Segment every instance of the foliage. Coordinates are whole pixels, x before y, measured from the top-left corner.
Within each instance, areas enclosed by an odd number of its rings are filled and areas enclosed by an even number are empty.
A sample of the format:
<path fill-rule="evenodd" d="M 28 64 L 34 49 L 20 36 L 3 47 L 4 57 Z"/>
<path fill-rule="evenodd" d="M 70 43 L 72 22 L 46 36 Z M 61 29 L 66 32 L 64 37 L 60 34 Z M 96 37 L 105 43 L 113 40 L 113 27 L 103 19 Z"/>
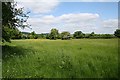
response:
<path fill-rule="evenodd" d="M 29 36 L 30 39 L 37 39 L 38 37 L 34 31 L 30 33 Z"/>
<path fill-rule="evenodd" d="M 109 34 L 105 34 L 104 33 L 103 38 L 108 39 L 113 38 L 113 35 Z"/>
<path fill-rule="evenodd" d="M 37 35 L 39 39 L 49 39 L 49 35 L 51 34 L 48 33 L 43 33 L 39 34 L 35 34 Z"/>
<path fill-rule="evenodd" d="M 70 39 L 70 33 L 66 31 L 65 31 L 61 33 L 61 38 L 62 40 L 66 40 Z"/>
<path fill-rule="evenodd" d="M 11 35 L 11 39 L 22 39 L 23 37 L 23 35 L 19 30 L 15 31 L 14 29 L 14 34 Z"/>
<path fill-rule="evenodd" d="M 49 37 L 51 39 L 52 39 L 56 40 L 58 37 L 59 33 L 57 29 L 51 29 L 51 31 Z"/>
<path fill-rule="evenodd" d="M 3 43 L 5 41 L 10 42 L 10 39 L 13 33 L 11 33 L 15 31 L 13 30 L 17 31 L 15 30 L 19 27 L 25 28 L 23 27 L 27 27 L 30 25 L 27 24 L 27 20 L 29 16 L 26 15 L 30 12 L 25 13 L 23 12 L 23 8 L 18 8 L 20 9 L 15 8 L 17 4 L 13 2 L 2 2 L 2 37 L 3 41 L 2 39 Z M 27 25 L 24 24 L 25 22 L 26 24 Z"/>
<path fill-rule="evenodd" d="M 120 38 L 120 29 L 117 29 L 114 33 L 115 36 L 119 38 Z"/>
<path fill-rule="evenodd" d="M 45 37 L 47 38 L 45 39 L 49 39 L 50 37 L 48 36 L 50 36 L 48 32 Z"/>
<path fill-rule="evenodd" d="M 113 34 L 93 34 L 92 37 L 90 33 L 89 38 L 94 39 L 106 39 L 115 38 Z"/>
<path fill-rule="evenodd" d="M 75 37 L 73 38 L 80 39 L 78 38 L 83 38 L 84 37 L 84 33 L 83 35 L 82 31 L 78 31 L 74 32 L 73 36 Z"/>
<path fill-rule="evenodd" d="M 96 33 L 92 32 L 91 33 L 89 36 L 89 38 L 94 38 L 95 34 Z"/>
<path fill-rule="evenodd" d="M 56 39 L 61 39 L 66 40 L 72 38 L 70 39 L 74 39 L 77 38 L 75 39 L 82 38 L 96 39 L 107 39 L 114 38 L 116 37 L 112 34 L 96 34 L 94 33 L 93 35 L 93 31 L 91 34 L 86 34 L 82 33 L 81 37 L 79 36 L 80 37 L 75 37 L 75 34 L 70 34 L 69 32 L 65 31 L 66 32 L 62 32 L 60 35 L 59 33 L 55 39 L 53 37 L 54 41 Z M 20 32 L 20 31 L 16 29 L 17 30 L 13 30 L 5 29 L 6 30 L 10 30 L 6 32 L 11 32 L 11 38 L 14 39 L 52 39 L 49 37 L 51 37 L 50 33 L 46 33 L 36 34 L 34 31 L 30 33 Z"/>

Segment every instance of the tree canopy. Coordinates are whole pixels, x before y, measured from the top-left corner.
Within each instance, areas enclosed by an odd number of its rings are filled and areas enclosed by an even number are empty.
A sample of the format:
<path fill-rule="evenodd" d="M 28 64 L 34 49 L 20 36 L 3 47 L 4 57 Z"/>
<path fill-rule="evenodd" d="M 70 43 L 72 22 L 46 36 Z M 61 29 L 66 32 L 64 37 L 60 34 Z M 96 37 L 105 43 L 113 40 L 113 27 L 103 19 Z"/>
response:
<path fill-rule="evenodd" d="M 114 33 L 115 36 L 119 38 L 120 38 L 120 29 L 117 29 Z"/>
<path fill-rule="evenodd" d="M 66 31 L 61 33 L 61 38 L 62 40 L 66 39 L 70 39 L 70 33 Z"/>
<path fill-rule="evenodd" d="M 11 36 L 16 33 L 13 33 L 17 31 L 18 31 L 18 27 L 24 28 L 30 26 L 27 24 L 27 20 L 29 16 L 27 14 L 30 12 L 24 13 L 23 8 L 18 8 L 20 9 L 16 8 L 16 6 L 17 4 L 13 2 L 2 2 L 2 41 L 4 42 L 5 41 L 10 42 Z M 25 22 L 26 24 L 27 25 L 24 24 Z"/>
<path fill-rule="evenodd" d="M 75 32 L 74 32 L 73 36 L 78 39 L 79 38 L 83 38 L 84 34 L 83 35 L 82 31 L 77 31 Z"/>
<path fill-rule="evenodd" d="M 49 34 L 50 39 L 54 39 L 54 40 L 58 38 L 59 34 L 58 30 L 53 28 L 52 30 L 51 28 L 50 36 Z"/>

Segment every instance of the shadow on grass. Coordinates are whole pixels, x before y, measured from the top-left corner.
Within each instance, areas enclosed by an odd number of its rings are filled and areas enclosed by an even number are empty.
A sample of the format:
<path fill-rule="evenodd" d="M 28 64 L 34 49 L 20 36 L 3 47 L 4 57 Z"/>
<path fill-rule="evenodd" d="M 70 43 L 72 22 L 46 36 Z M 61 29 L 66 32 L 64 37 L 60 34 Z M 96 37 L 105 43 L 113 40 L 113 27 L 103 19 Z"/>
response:
<path fill-rule="evenodd" d="M 26 52 L 30 51 L 30 49 L 28 49 L 18 46 L 14 46 L 2 45 L 2 59 L 4 60 L 8 60 L 8 59 L 13 57 L 16 56 L 24 56 Z"/>

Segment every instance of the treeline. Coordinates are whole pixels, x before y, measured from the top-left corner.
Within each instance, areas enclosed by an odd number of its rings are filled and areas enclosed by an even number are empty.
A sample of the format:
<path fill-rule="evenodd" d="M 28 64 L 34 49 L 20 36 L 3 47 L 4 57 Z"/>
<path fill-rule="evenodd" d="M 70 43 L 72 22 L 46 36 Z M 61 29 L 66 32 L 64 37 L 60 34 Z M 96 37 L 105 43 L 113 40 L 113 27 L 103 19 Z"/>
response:
<path fill-rule="evenodd" d="M 46 33 L 36 34 L 34 31 L 30 33 L 24 32 L 18 32 L 20 31 L 15 32 L 15 34 L 10 38 L 15 39 L 49 39 L 53 40 L 60 39 L 64 40 L 75 39 L 89 38 L 90 39 L 107 39 L 119 37 L 120 39 L 120 30 L 118 29 L 113 33 L 115 34 L 96 34 L 93 32 L 89 33 L 91 34 L 86 34 L 81 31 L 77 31 L 73 33 L 75 34 L 70 34 L 70 32 L 66 31 L 65 31 L 61 33 L 58 33 L 60 32 L 56 29 L 51 29 L 50 33 Z"/>
<path fill-rule="evenodd" d="M 30 33 L 25 32 L 21 32 L 20 31 L 16 32 L 16 33 L 12 35 L 11 39 L 37 39 L 38 37 L 38 36 L 34 31 Z"/>

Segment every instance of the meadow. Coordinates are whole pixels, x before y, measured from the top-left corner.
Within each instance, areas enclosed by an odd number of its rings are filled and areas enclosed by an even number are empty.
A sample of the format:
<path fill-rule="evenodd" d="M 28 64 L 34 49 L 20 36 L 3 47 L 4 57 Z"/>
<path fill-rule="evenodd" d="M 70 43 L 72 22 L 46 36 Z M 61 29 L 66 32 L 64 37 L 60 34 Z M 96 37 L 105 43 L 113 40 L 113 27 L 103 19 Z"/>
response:
<path fill-rule="evenodd" d="M 118 40 L 116 39 L 82 39 L 62 40 L 56 40 L 38 39 L 30 39 L 26 40 L 12 40 L 12 43 L 4 43 L 2 48 L 3 52 L 2 57 L 3 57 L 2 64 L 3 69 L 2 70 L 3 73 L 2 74 L 4 78 L 117 78 L 118 76 Z"/>

